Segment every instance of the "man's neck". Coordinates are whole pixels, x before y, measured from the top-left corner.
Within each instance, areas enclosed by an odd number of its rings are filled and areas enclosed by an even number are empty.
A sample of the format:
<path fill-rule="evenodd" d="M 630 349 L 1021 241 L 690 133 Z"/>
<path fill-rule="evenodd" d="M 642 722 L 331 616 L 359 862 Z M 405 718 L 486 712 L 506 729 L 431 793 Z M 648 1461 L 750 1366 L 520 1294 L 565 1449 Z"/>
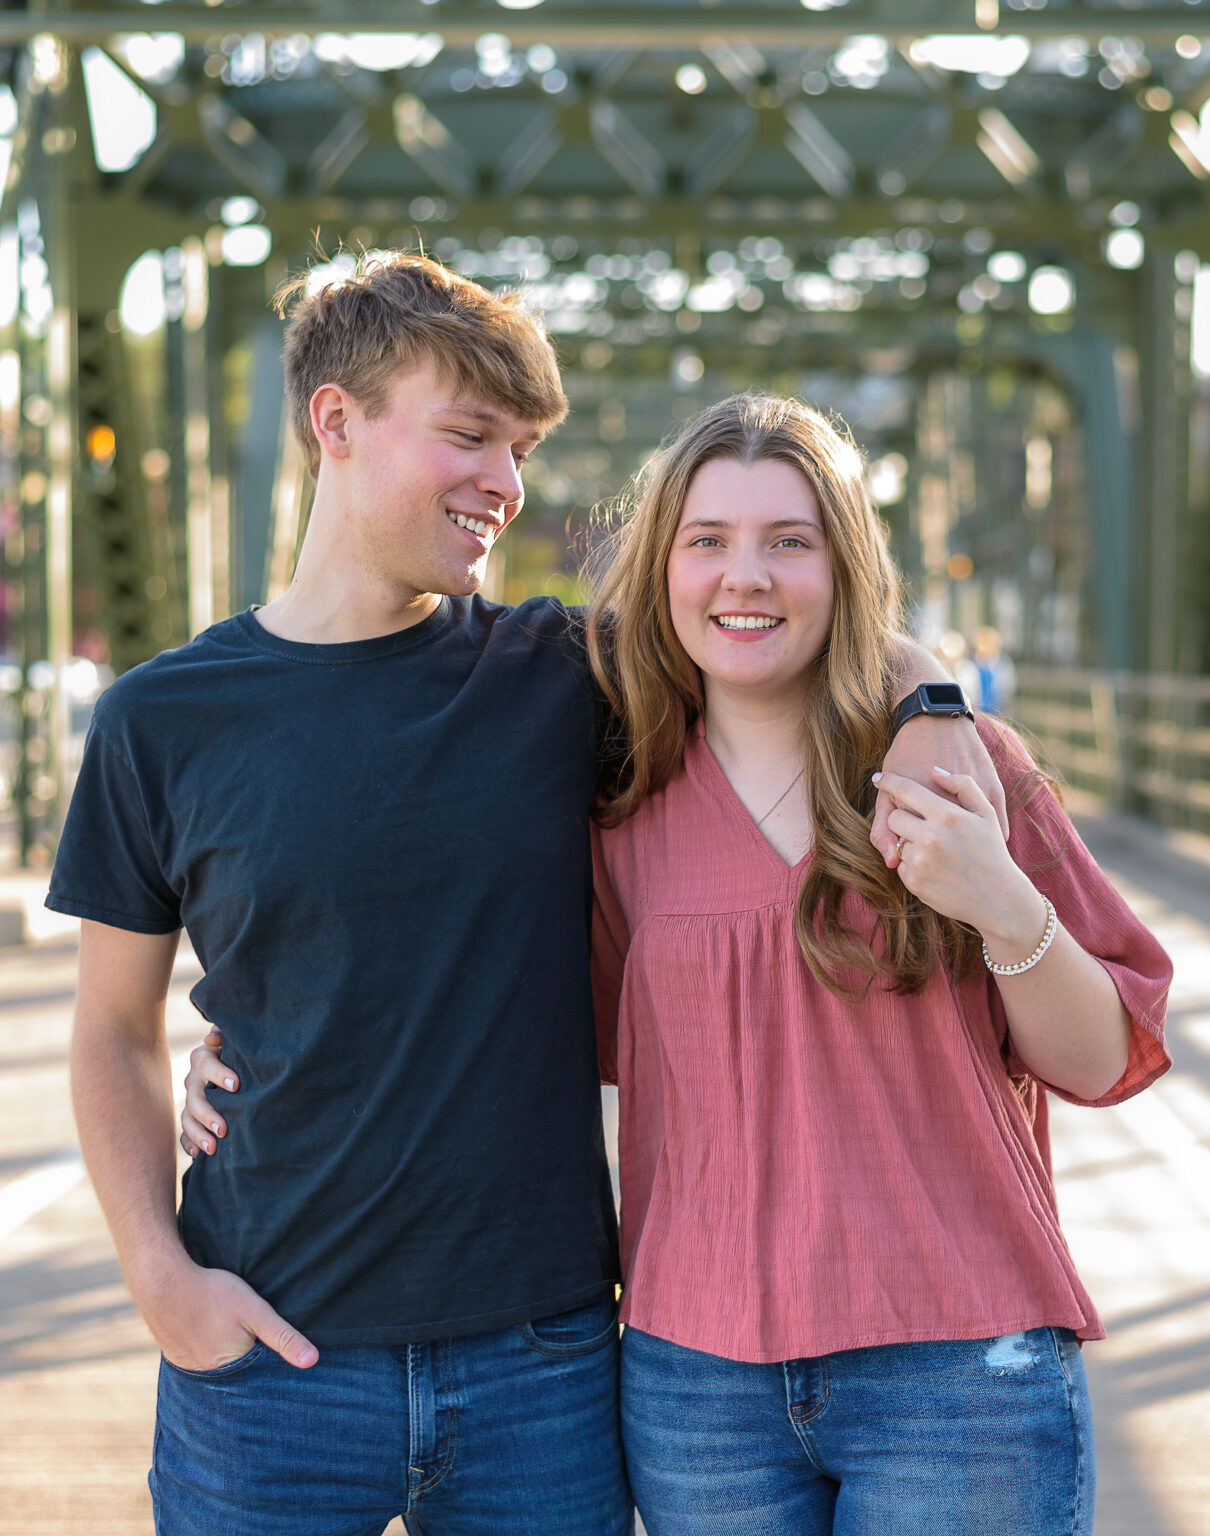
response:
<path fill-rule="evenodd" d="M 269 632 L 281 638 L 306 644 L 337 644 L 369 639 L 401 631 L 423 621 L 435 611 L 442 598 L 434 593 L 395 593 L 330 581 L 310 585 L 301 575 L 281 597 L 256 611 L 257 621 Z"/>
<path fill-rule="evenodd" d="M 257 611 L 256 617 L 264 628 L 283 639 L 310 644 L 335 644 L 353 642 L 395 633 L 420 622 L 436 611 L 441 595 L 419 591 L 395 581 L 386 580 L 361 551 L 355 516 L 335 499 L 321 476 L 291 585 L 283 595 Z"/>

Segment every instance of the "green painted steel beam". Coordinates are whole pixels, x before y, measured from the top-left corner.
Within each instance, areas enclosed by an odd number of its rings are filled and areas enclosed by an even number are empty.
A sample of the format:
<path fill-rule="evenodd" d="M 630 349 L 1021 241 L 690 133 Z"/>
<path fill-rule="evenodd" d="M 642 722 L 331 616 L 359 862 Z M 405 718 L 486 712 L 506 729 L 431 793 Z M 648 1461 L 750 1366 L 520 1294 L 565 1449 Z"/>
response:
<path fill-rule="evenodd" d="M 807 248 L 822 238 L 850 238 L 913 227 L 951 238 L 970 228 L 986 229 L 997 246 L 1043 242 L 1058 250 L 1094 249 L 1105 226 L 1069 203 L 964 200 L 959 221 L 935 199 L 894 200 L 860 196 L 836 201 L 776 199 L 694 199 L 666 197 L 659 200 L 594 198 L 474 198 L 440 221 L 415 220 L 408 213 L 409 198 L 355 197 L 280 198 L 267 211 L 267 224 L 288 244 L 294 236 L 305 242 L 317 226 L 390 228 L 416 232 L 429 244 L 447 234 L 466 239 L 488 230 L 546 237 L 567 236 L 611 249 L 628 236 L 665 242 L 690 232 L 711 246 L 750 236 L 775 235 L 791 250 Z M 1163 223 L 1165 239 L 1178 246 L 1189 246 L 1210 260 L 1210 203 L 1194 201 Z"/>
<path fill-rule="evenodd" d="M 879 0 L 822 11 L 807 11 L 798 4 L 568 4 L 549 3 L 526 11 L 510 11 L 488 4 L 423 3 L 419 0 L 359 0 L 355 3 L 202 5 L 181 4 L 62 7 L 0 15 L 0 45 L 22 43 L 47 30 L 74 44 L 92 43 L 121 32 L 172 31 L 192 41 L 227 32 L 281 35 L 329 32 L 440 33 L 448 46 L 468 46 L 486 32 L 504 31 L 515 44 L 597 47 L 698 47 L 704 40 L 781 47 L 837 43 L 854 34 L 876 34 L 898 41 L 926 35 L 968 35 L 978 31 L 973 0 L 954 0 L 947 5 Z M 1205 28 L 1208 19 L 1201 5 L 1096 6 L 1076 0 L 1068 6 L 1024 11 L 1000 9 L 997 31 L 1036 39 L 1086 34 L 1098 37 L 1119 28 L 1147 43 L 1168 40 Z"/>

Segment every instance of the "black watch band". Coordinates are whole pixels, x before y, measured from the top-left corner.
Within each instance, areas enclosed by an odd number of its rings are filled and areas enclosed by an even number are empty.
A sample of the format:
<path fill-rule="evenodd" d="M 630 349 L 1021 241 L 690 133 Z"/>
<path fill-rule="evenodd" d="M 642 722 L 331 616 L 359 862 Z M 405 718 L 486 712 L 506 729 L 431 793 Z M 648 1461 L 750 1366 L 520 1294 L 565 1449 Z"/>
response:
<path fill-rule="evenodd" d="M 923 683 L 896 705 L 893 716 L 893 728 L 895 733 L 909 720 L 921 714 L 957 719 L 964 717 L 973 721 L 974 714 L 964 690 L 956 683 Z"/>

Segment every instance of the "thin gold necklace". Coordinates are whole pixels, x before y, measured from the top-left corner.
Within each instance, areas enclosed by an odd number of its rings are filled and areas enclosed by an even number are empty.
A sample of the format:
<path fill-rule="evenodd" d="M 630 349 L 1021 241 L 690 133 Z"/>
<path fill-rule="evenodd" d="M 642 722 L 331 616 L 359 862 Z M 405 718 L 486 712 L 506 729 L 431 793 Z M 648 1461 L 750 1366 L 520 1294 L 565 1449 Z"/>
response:
<path fill-rule="evenodd" d="M 759 828 L 787 797 L 795 786 L 802 778 L 804 769 L 800 768 L 794 778 L 766 813 L 756 821 L 755 825 Z"/>

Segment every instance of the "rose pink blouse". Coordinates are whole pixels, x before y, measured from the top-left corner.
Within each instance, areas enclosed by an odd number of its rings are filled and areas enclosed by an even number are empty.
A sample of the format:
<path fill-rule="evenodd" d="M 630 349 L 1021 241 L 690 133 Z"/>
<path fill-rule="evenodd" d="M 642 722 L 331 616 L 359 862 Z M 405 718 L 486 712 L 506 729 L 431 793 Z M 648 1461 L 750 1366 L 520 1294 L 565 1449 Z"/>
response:
<path fill-rule="evenodd" d="M 624 1322 L 668 1340 L 737 1360 L 769 1362 L 891 1342 L 989 1337 L 1043 1325 L 1067 1326 L 1087 1340 L 1105 1334 L 1060 1233 L 1049 1162 L 1044 1093 L 1013 1053 L 995 980 L 981 967 L 956 984 L 940 966 L 922 993 L 905 998 L 875 987 L 857 1004 L 839 999 L 813 979 L 795 941 L 792 916 L 806 861 L 790 868 L 764 839 L 711 754 L 700 728 L 690 736 L 681 772 L 619 828 L 596 832 L 595 986 L 603 1077 L 619 1084 Z M 1166 954 L 1103 877 L 1048 788 L 1012 820 L 1010 848 L 1072 936 L 1106 967 L 1133 1021 L 1128 1067 L 1099 1105 L 1119 1102 L 1144 1088 L 1171 1065 L 1163 1044 L 1164 1005 L 1172 970 Z M 1005 781 L 1019 772 L 1004 728 L 981 721 L 980 730 Z M 847 918 L 872 928 L 870 912 L 850 895 Z"/>

